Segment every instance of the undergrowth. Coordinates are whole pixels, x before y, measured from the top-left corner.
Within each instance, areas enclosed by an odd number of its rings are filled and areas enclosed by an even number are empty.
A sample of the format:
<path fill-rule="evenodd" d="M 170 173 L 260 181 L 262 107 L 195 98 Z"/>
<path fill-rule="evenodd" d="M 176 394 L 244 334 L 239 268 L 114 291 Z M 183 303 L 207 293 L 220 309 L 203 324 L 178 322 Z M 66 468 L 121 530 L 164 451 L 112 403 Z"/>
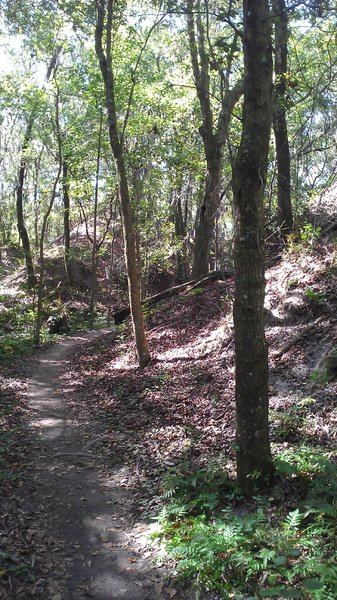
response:
<path fill-rule="evenodd" d="M 216 465 L 193 473 L 189 465 L 173 471 L 166 477 L 163 495 L 165 504 L 158 517 L 156 537 L 160 539 L 165 553 L 174 559 L 178 573 L 182 579 L 195 582 L 198 588 L 216 592 L 223 598 L 242 600 L 265 598 L 297 598 L 317 600 L 334 600 L 337 586 L 336 538 L 337 496 L 337 469 L 330 454 L 320 452 L 311 448 L 302 446 L 297 449 L 288 449 L 279 453 L 275 461 L 278 472 L 277 483 L 267 496 L 256 497 L 249 503 L 242 498 L 234 483 L 226 478 L 223 469 Z"/>
<path fill-rule="evenodd" d="M 26 355 L 32 352 L 34 347 L 34 335 L 36 320 L 36 309 L 33 303 L 25 297 L 9 298 L 0 295 L 0 361 L 7 361 L 19 355 Z M 85 331 L 91 329 L 98 329 L 103 327 L 107 321 L 104 313 L 98 311 L 94 313 L 94 318 L 92 321 L 87 310 L 68 311 L 66 305 L 57 301 L 53 303 L 45 301 L 42 314 L 42 320 L 43 324 L 40 335 L 42 345 L 54 340 L 58 338 L 60 334 L 51 334 L 48 330 L 47 318 L 51 316 L 65 316 L 71 332 Z"/>

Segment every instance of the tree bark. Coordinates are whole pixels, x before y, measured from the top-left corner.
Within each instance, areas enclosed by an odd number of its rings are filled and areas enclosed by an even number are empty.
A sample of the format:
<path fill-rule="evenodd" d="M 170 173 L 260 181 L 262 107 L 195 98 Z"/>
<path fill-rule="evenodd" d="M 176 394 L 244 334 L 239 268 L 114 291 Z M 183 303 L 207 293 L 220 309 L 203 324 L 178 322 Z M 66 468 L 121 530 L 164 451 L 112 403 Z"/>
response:
<path fill-rule="evenodd" d="M 276 80 L 274 88 L 274 100 L 273 123 L 276 147 L 277 171 L 278 224 L 280 229 L 282 241 L 286 241 L 287 235 L 292 232 L 293 224 L 293 220 L 291 198 L 291 181 L 290 156 L 285 105 L 286 88 L 288 41 L 288 17 L 286 7 L 285 0 L 273 0 L 273 10 L 276 16 L 274 17 L 275 31 L 275 72 Z"/>
<path fill-rule="evenodd" d="M 34 161 L 33 181 L 34 189 L 33 199 L 34 209 L 34 246 L 37 251 L 39 248 L 39 235 L 38 231 L 39 223 L 40 203 L 39 196 L 39 177 L 41 164 L 44 148 L 42 147 L 38 157 Z"/>
<path fill-rule="evenodd" d="M 176 251 L 176 281 L 182 283 L 187 280 L 189 273 L 189 267 L 187 257 L 186 239 L 187 233 L 188 200 L 188 189 L 184 192 L 181 185 L 176 192 L 173 204 L 173 212 L 174 210 L 173 218 L 175 230 L 175 237 L 178 242 L 178 247 Z M 182 198 L 184 193 L 185 196 L 183 205 Z"/>
<path fill-rule="evenodd" d="M 19 234 L 22 244 L 25 260 L 27 275 L 27 285 L 29 289 L 34 288 L 37 282 L 34 269 L 28 233 L 25 224 L 23 209 L 23 200 L 24 180 L 25 182 L 27 164 L 26 159 L 26 155 L 31 138 L 34 120 L 34 115 L 32 114 L 29 118 L 27 126 L 21 151 L 20 167 L 18 175 L 16 197 L 16 202 L 17 224 Z"/>
<path fill-rule="evenodd" d="M 62 177 L 63 199 L 63 219 L 64 227 L 63 231 L 64 241 L 64 260 L 66 275 L 70 286 L 73 284 L 73 278 L 71 258 L 70 237 L 70 202 L 68 168 L 68 163 L 64 158 L 62 166 Z"/>
<path fill-rule="evenodd" d="M 111 44 L 113 12 L 113 0 L 96 0 L 97 17 L 95 33 L 95 47 L 105 87 L 106 102 L 107 106 L 110 144 L 115 159 L 118 181 L 118 190 L 122 216 L 125 256 L 127 271 L 129 297 L 138 361 L 141 368 L 145 367 L 151 359 L 145 334 L 144 322 L 141 303 L 140 290 L 140 278 L 136 257 L 135 236 L 127 176 L 123 148 L 117 123 L 117 112 L 115 98 L 115 87 L 111 56 Z M 103 48 L 104 24 L 106 35 L 106 51 Z M 106 25 L 105 20 L 106 7 L 107 11 Z"/>
<path fill-rule="evenodd" d="M 193 74 L 202 116 L 202 124 L 199 130 L 203 143 L 207 168 L 203 201 L 197 212 L 195 227 L 195 240 L 192 271 L 192 277 L 198 277 L 208 272 L 211 247 L 213 239 L 216 214 L 219 207 L 221 195 L 221 177 L 223 158 L 223 149 L 228 136 L 228 130 L 233 109 L 242 94 L 243 89 L 241 81 L 233 89 L 229 88 L 228 79 L 224 78 L 222 69 L 218 69 L 222 80 L 223 93 L 221 110 L 216 124 L 214 126 L 214 117 L 211 103 L 210 76 L 210 62 L 209 53 L 206 48 L 206 40 L 207 34 L 205 30 L 201 15 L 200 0 L 187 0 L 187 27 Z M 196 10 L 196 17 L 193 15 Z"/>
<path fill-rule="evenodd" d="M 97 217 L 98 203 L 99 181 L 101 154 L 102 131 L 103 123 L 103 109 L 101 108 L 97 151 L 95 180 L 94 203 L 93 230 L 91 265 L 91 290 L 89 308 L 90 320 L 93 325 L 94 319 L 95 297 L 97 273 Z"/>
<path fill-rule="evenodd" d="M 116 202 L 115 204 L 112 217 L 112 235 L 110 245 L 110 255 L 108 276 L 109 280 L 108 294 L 107 315 L 107 326 L 110 327 L 111 321 L 111 307 L 112 297 L 113 275 L 114 251 L 114 245 L 115 241 L 117 224 L 116 223 L 117 217 Z"/>
<path fill-rule="evenodd" d="M 267 348 L 264 330 L 265 259 L 264 246 L 264 220 L 263 199 L 266 176 L 272 112 L 272 61 L 271 22 L 269 16 L 268 0 L 244 0 L 244 64 L 245 68 L 243 126 L 240 148 L 234 165 L 233 184 L 235 219 L 235 248 L 234 252 L 236 284 L 234 308 L 236 371 L 237 471 L 238 483 L 245 493 L 250 494 L 256 482 L 262 482 L 272 474 L 272 462 L 269 438 L 268 413 L 268 363 Z"/>
<path fill-rule="evenodd" d="M 54 181 L 50 198 L 49 204 L 43 218 L 42 223 L 39 245 L 39 268 L 40 266 L 37 290 L 37 308 L 34 338 L 34 342 L 36 346 L 39 346 L 42 321 L 43 295 L 44 279 L 45 268 L 44 245 L 48 222 L 49 217 L 55 201 L 57 187 L 61 176 L 62 170 L 61 142 L 59 112 L 59 95 L 60 97 L 58 86 L 57 88 L 55 106 L 56 115 L 55 116 L 57 135 L 59 162 L 58 170 Z"/>
<path fill-rule="evenodd" d="M 17 223 L 19 235 L 22 243 L 25 259 L 27 274 L 27 285 L 29 289 L 36 287 L 37 279 L 34 270 L 29 238 L 25 224 L 23 209 L 23 191 L 27 165 L 26 160 L 26 155 L 32 136 L 32 131 L 37 110 L 37 99 L 34 104 L 29 117 L 22 147 L 21 152 L 20 166 L 18 176 L 16 195 L 16 201 Z M 51 74 L 56 67 L 57 58 L 62 50 L 62 46 L 58 46 L 50 63 L 48 69 L 46 79 L 49 80 Z"/>

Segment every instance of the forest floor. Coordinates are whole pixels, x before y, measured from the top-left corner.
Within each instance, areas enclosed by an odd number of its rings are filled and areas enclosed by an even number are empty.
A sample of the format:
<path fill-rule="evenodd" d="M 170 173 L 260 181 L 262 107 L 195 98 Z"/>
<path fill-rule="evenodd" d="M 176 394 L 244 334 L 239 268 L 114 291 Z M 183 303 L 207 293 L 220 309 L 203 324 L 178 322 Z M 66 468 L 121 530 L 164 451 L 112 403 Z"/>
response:
<path fill-rule="evenodd" d="M 144 533 L 148 528 L 137 519 L 132 493 L 125 484 L 125 466 L 106 459 L 98 449 L 107 438 L 102 422 L 92 418 L 81 397 L 72 396 L 74 381 L 69 381 L 67 369 L 71 352 L 91 352 L 89 344 L 97 338 L 113 341 L 115 333 L 102 330 L 69 337 L 50 346 L 42 351 L 28 380 L 22 405 L 15 408 L 25 414 L 24 421 L 16 422 L 16 433 L 6 449 L 17 462 L 7 466 L 8 478 L 3 485 L 1 545 L 0 556 L 3 567 L 0 572 L 4 584 L 0 589 L 0 598 L 24 599 L 31 597 L 52 600 L 120 599 L 137 600 L 153 600 L 170 598 L 176 593 L 164 579 L 163 570 L 148 560 L 151 556 Z M 18 380 L 12 380 L 14 387 Z M 184 594 L 180 598 L 190 597 Z"/>
<path fill-rule="evenodd" d="M 162 302 L 146 313 L 146 325 L 153 360 L 143 372 L 137 369 L 129 325 L 125 324 L 112 332 L 99 332 L 65 338 L 25 361 L 5 366 L 2 375 L 0 465 L 1 480 L 0 597 L 7 600 L 25 600 L 30 597 L 47 600 L 127 599 L 134 600 L 158 600 L 199 598 L 197 591 L 176 586 L 174 563 L 162 557 L 157 543 L 151 540 L 153 524 L 165 501 L 162 480 L 177 469 L 201 469 L 215 461 L 233 479 L 235 474 L 234 354 L 232 313 L 233 281 L 219 281 Z M 334 243 L 322 242 L 313 249 L 294 245 L 267 274 L 266 324 L 270 361 L 270 417 L 273 454 L 305 444 L 334 451 L 337 436 L 336 393 L 336 367 L 329 362 L 337 343 L 337 266 Z M 204 599 L 219 597 L 205 594 Z"/>

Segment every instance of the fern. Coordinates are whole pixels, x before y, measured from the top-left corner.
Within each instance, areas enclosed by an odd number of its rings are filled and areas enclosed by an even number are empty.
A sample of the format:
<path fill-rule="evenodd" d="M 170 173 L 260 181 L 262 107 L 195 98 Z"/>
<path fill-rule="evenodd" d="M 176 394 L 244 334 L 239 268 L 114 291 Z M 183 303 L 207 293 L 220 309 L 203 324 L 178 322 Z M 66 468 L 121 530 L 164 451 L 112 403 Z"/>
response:
<path fill-rule="evenodd" d="M 273 504 L 269 498 L 254 498 L 250 512 L 247 503 L 242 504 L 246 514 L 238 516 L 237 505 L 242 501 L 238 497 L 236 488 L 225 482 L 223 472 L 217 467 L 203 469 L 189 475 L 185 464 L 183 474 L 171 473 L 167 490 L 172 490 L 166 496 L 168 505 L 160 514 L 161 539 L 165 542 L 167 552 L 175 559 L 177 570 L 182 577 L 195 580 L 199 586 L 217 593 L 221 598 L 286 597 L 302 597 L 308 600 L 334 600 L 334 591 L 337 586 L 336 543 L 336 508 L 337 469 L 329 456 L 307 447 L 283 451 L 282 459 L 290 468 L 292 485 L 298 485 L 303 500 L 293 504 L 293 509 L 285 515 L 283 505 Z M 224 489 L 227 489 L 227 507 L 215 514 L 218 503 L 225 498 Z"/>
<path fill-rule="evenodd" d="M 262 548 L 257 554 L 258 559 L 260 559 L 262 568 L 266 570 L 268 563 L 272 562 L 276 555 L 276 551 L 268 548 Z"/>
<path fill-rule="evenodd" d="M 300 509 L 295 509 L 295 510 L 289 513 L 283 522 L 283 526 L 286 531 L 294 531 L 298 530 L 301 524 L 303 518 L 303 514 L 298 510 Z"/>

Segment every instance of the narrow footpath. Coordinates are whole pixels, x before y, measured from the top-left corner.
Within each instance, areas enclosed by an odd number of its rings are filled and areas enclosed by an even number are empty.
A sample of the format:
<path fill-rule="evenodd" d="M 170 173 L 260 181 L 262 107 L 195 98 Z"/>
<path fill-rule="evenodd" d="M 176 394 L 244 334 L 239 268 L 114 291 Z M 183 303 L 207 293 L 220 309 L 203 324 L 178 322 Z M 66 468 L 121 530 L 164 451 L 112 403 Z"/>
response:
<path fill-rule="evenodd" d="M 50 600 L 157 600 L 192 598 L 190 594 L 184 595 L 173 588 L 165 581 L 163 572 L 151 563 L 151 553 L 147 551 L 145 537 L 147 526 L 136 522 L 132 509 L 132 494 L 120 486 L 122 471 L 121 467 L 105 469 L 104 460 L 100 455 L 101 432 L 99 423 L 92 423 L 85 409 L 71 397 L 71 381 L 68 388 L 62 375 L 66 367 L 66 357 L 74 348 L 109 332 L 101 331 L 68 337 L 42 352 L 38 366 L 28 388 L 29 406 L 33 416 L 32 429 L 39 432 L 30 497 L 37 515 L 43 515 L 44 542 L 49 545 L 51 562 L 46 554 L 46 580 L 37 582 L 38 597 Z M 36 536 L 41 535 L 41 525 L 34 523 L 33 533 L 40 529 Z"/>

